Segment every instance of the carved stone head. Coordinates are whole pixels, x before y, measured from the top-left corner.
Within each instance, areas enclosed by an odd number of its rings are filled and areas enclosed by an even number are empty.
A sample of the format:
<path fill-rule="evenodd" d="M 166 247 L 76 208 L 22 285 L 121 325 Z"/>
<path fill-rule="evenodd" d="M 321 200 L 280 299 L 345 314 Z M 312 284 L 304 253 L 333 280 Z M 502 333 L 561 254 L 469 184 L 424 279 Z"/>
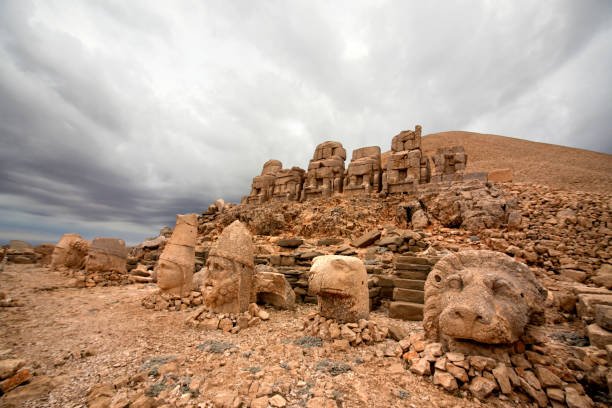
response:
<path fill-rule="evenodd" d="M 207 259 L 207 267 L 203 284 L 204 301 L 211 311 L 218 313 L 238 313 L 246 311 L 254 296 L 254 248 L 250 234 L 245 225 L 239 221 L 235 221 L 224 229 L 216 244 L 211 250 Z"/>
<path fill-rule="evenodd" d="M 51 261 L 50 268 L 55 269 L 61 267 L 77 264 L 79 263 L 77 258 L 81 256 L 80 250 L 86 241 L 83 240 L 79 234 L 73 233 L 64 234 L 58 243 L 55 247 L 51 256 Z M 69 253 L 75 249 L 78 253 L 71 255 Z M 87 248 L 84 248 L 85 252 L 82 256 L 84 258 L 87 253 Z M 83 242 L 80 244 L 76 243 Z"/>
<path fill-rule="evenodd" d="M 424 329 L 428 338 L 437 341 L 464 340 L 488 344 L 510 344 L 516 342 L 523 333 L 526 325 L 532 320 L 541 319 L 543 315 L 546 293 L 527 266 L 504 254 L 492 251 L 469 250 L 448 255 L 439 261 L 428 276 L 425 285 Z"/>
<path fill-rule="evenodd" d="M 360 319 L 367 319 L 369 315 L 369 299 L 367 283 L 367 274 L 364 264 L 359 258 L 339 255 L 327 255 L 314 258 L 309 275 L 309 290 L 317 296 L 321 316 L 344 322 L 356 322 Z"/>
<path fill-rule="evenodd" d="M 171 294 L 181 296 L 188 296 L 191 288 L 191 283 L 195 267 L 195 248 L 197 232 L 197 214 L 188 214 L 186 215 L 177 215 L 177 222 L 171 237 L 164 249 L 157 265 L 157 283 L 160 289 Z"/>

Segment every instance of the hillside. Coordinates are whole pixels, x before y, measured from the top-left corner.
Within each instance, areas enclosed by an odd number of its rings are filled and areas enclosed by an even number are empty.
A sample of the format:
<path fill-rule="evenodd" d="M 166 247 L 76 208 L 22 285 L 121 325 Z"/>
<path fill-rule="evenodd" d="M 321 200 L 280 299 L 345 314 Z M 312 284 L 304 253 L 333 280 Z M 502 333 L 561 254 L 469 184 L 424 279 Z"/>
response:
<path fill-rule="evenodd" d="M 496 135 L 459 131 L 450 131 L 426 135 L 422 138 L 423 149 L 427 155 L 432 155 L 438 147 L 457 145 L 463 145 L 468 155 L 467 171 L 471 172 L 480 171 L 488 171 L 500 168 L 512 168 L 514 172 L 514 181 L 548 185 L 552 187 L 573 190 L 595 192 L 612 192 L 612 155 L 550 144 L 534 142 Z"/>

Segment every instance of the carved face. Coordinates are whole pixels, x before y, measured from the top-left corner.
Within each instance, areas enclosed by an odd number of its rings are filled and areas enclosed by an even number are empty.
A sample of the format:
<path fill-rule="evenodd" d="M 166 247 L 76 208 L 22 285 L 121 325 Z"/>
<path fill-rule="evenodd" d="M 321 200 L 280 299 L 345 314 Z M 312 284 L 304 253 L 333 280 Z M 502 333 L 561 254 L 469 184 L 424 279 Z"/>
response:
<path fill-rule="evenodd" d="M 530 319 L 543 313 L 546 291 L 540 286 L 532 272 L 526 266 L 503 254 L 490 251 L 465 251 L 457 254 L 451 254 L 439 261 L 427 278 L 425 289 L 425 305 L 424 328 L 429 338 L 438 339 L 450 338 L 461 340 L 469 340 L 489 344 L 508 344 L 518 341 Z"/>
<path fill-rule="evenodd" d="M 516 341 L 522 333 L 528 321 L 529 307 L 522 298 L 521 290 L 514 285 L 513 279 L 502 271 L 486 271 L 468 268 L 446 277 L 441 298 L 440 330 L 442 334 L 455 338 L 473 340 L 489 344 L 504 343 L 510 343 Z"/>
<path fill-rule="evenodd" d="M 363 264 L 359 259 L 345 256 L 329 255 L 315 258 L 310 271 L 309 280 L 309 290 L 317 296 L 320 314 L 324 316 L 342 321 L 353 322 L 363 318 L 367 318 L 369 313 L 369 301 L 367 285 L 367 273 Z"/>
<path fill-rule="evenodd" d="M 238 282 L 239 276 L 234 273 L 234 262 L 228 259 L 216 256 L 210 256 L 207 261 L 207 274 L 203 282 L 205 297 L 205 303 L 211 307 L 219 307 L 224 304 L 234 302 L 238 293 Z"/>
<path fill-rule="evenodd" d="M 178 289 L 179 292 L 184 282 L 184 273 L 181 266 L 173 262 L 166 259 L 160 258 L 158 265 L 158 285 L 162 290 L 171 291 L 174 289 Z"/>

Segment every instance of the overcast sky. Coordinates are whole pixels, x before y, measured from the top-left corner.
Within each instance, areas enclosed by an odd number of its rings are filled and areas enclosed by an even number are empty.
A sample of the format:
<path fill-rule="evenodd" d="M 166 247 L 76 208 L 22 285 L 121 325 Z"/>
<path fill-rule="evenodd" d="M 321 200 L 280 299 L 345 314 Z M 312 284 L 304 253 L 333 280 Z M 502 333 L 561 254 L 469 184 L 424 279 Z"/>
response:
<path fill-rule="evenodd" d="M 4 0 L 0 2 L 0 239 L 56 242 L 64 232 L 77 232 L 90 239 L 96 236 L 120 237 L 133 244 L 155 234 L 164 225 L 174 225 L 175 213 L 200 212 L 219 196 L 237 203 L 250 189 L 251 180 L 268 158 L 280 159 L 286 167 L 306 167 L 318 142 L 337 139 L 349 150 L 375 144 L 388 151 L 393 134 L 421 123 L 424 133 L 452 130 L 479 131 L 612 153 L 612 0 L 523 1 L 251 1 L 52 1 Z"/>

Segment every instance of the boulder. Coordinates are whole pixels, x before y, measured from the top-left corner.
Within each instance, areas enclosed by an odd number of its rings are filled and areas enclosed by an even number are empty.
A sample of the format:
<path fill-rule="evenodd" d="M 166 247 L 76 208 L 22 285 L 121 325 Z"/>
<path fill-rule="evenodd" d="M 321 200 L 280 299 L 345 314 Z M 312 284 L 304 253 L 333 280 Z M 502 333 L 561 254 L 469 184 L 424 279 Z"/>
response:
<path fill-rule="evenodd" d="M 254 278 L 254 285 L 258 303 L 263 303 L 272 305 L 284 309 L 293 309 L 295 306 L 295 294 L 284 274 L 267 271 L 257 271 Z"/>

